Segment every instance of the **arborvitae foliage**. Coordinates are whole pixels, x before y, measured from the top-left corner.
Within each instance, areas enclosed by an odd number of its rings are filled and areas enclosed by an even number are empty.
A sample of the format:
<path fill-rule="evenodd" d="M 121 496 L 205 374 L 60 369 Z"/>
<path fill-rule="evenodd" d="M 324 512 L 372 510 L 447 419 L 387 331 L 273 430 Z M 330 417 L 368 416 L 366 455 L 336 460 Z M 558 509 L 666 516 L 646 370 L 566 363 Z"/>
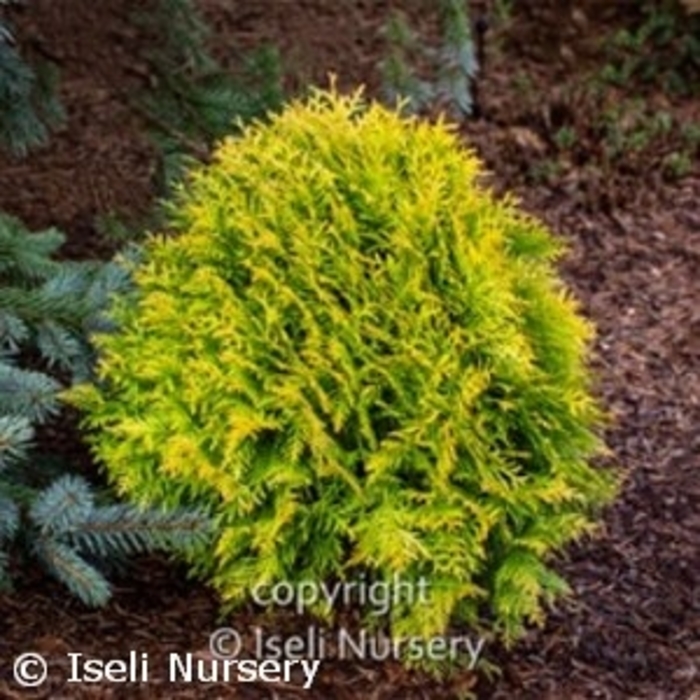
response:
<path fill-rule="evenodd" d="M 54 92 L 55 76 L 50 66 L 43 64 L 33 67 L 26 63 L 19 50 L 11 27 L 2 17 L 2 7 L 18 3 L 14 0 L 0 0 L 0 145 L 17 155 L 24 155 L 28 149 L 43 144 L 47 138 L 48 128 L 57 125 L 63 118 L 63 112 Z"/>
<path fill-rule="evenodd" d="M 439 12 L 440 34 L 440 43 L 438 47 L 432 47 L 419 37 L 409 25 L 401 12 L 394 12 L 385 26 L 384 32 L 388 43 L 388 51 L 380 66 L 383 78 L 385 97 L 393 105 L 402 100 L 402 106 L 412 112 L 420 112 L 437 105 L 449 111 L 455 118 L 471 114 L 473 106 L 472 83 L 478 68 L 475 49 L 465 0 L 439 0 L 438 3 L 426 3 L 426 10 Z M 419 69 L 421 65 L 428 67 L 427 74 L 422 77 Z"/>
<path fill-rule="evenodd" d="M 60 406 L 58 395 L 66 383 L 88 380 L 94 353 L 86 339 L 90 333 L 111 328 L 101 314 L 111 294 L 128 286 L 128 273 L 116 264 L 56 262 L 52 257 L 63 241 L 63 235 L 54 229 L 30 235 L 16 220 L 0 214 L 0 585 L 10 584 L 10 553 L 16 553 L 19 562 L 38 558 L 42 564 L 84 602 L 91 605 L 103 604 L 110 596 L 110 587 L 101 569 L 128 554 L 193 544 L 203 539 L 206 532 L 206 519 L 194 512 L 143 511 L 128 505 L 109 503 L 106 494 L 99 495 L 83 477 L 67 472 L 65 464 L 53 463 L 34 450 L 36 428 L 57 416 Z"/>
<path fill-rule="evenodd" d="M 401 605 L 392 610 L 392 632 L 430 636 L 444 631 L 450 620 L 492 624 L 508 640 L 522 631 L 523 622 L 542 620 L 542 603 L 567 587 L 546 563 L 550 552 L 591 529 L 593 513 L 614 494 L 614 478 L 588 463 L 603 447 L 598 436 L 600 412 L 590 393 L 585 351 L 593 333 L 552 268 L 563 247 L 537 222 L 479 186 L 480 164 L 449 127 L 406 119 L 362 98 L 318 92 L 306 103 L 294 103 L 267 125 L 256 124 L 219 145 L 213 164 L 196 169 L 172 207 L 172 225 L 180 235 L 150 238 L 135 272 L 135 292 L 119 299 L 112 311 L 119 333 L 99 335 L 98 381 L 72 390 L 72 401 L 83 409 L 95 451 L 121 492 L 136 502 L 169 506 L 198 502 L 217 514 L 217 545 L 191 560 L 232 604 L 245 600 L 252 586 L 363 575 L 369 580 L 427 581 L 428 604 Z"/>

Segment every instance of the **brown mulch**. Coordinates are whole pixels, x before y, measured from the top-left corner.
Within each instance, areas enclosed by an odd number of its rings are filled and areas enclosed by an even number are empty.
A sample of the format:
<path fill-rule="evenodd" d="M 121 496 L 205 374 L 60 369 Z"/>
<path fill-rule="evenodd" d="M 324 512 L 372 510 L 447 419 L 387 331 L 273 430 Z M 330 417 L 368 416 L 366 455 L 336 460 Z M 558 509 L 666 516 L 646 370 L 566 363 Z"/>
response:
<path fill-rule="evenodd" d="M 225 624 L 245 631 L 260 624 L 299 635 L 309 622 L 286 617 L 269 618 L 248 610 L 221 619 L 213 593 L 187 578 L 181 568 L 153 558 L 141 560 L 116 580 L 115 599 L 103 610 L 88 610 L 37 570 L 20 575 L 16 594 L 0 596 L 0 698 L 398 698 L 454 698 L 471 689 L 477 698 L 700 700 L 700 407 L 700 167 L 679 181 L 669 181 L 641 162 L 622 169 L 597 169 L 570 162 L 553 182 L 537 183 L 528 168 L 533 160 L 556 157 L 546 127 L 565 107 L 572 113 L 586 104 L 569 103 L 560 86 L 602 63 L 593 40 L 618 25 L 635 3 L 582 2 L 536 2 L 516 11 L 507 26 L 490 29 L 486 69 L 480 85 L 483 119 L 464 125 L 464 133 L 486 160 L 495 187 L 515 191 L 525 206 L 571 242 L 571 252 L 563 266 L 564 275 L 599 329 L 596 360 L 600 391 L 614 418 L 608 438 L 613 460 L 627 473 L 623 494 L 605 516 L 601 536 L 570 547 L 557 564 L 574 593 L 551 610 L 544 629 L 534 630 L 512 650 L 487 646 L 485 660 L 501 667 L 501 675 L 461 673 L 443 684 L 390 663 L 376 664 L 325 661 L 315 687 L 223 684 L 166 684 L 161 670 L 169 652 L 206 652 L 208 635 Z M 70 255 L 105 255 L 112 247 L 97 235 L 96 216 L 113 213 L 130 216 L 146 212 L 153 198 L 154 153 L 137 116 L 126 107 L 124 95 L 144 84 L 137 35 L 127 16 L 139 3 L 119 0 L 109 3 L 75 0 L 69 4 L 35 0 L 17 23 L 59 61 L 62 74 L 61 95 L 70 119 L 48 146 L 22 161 L 0 158 L 0 209 L 22 216 L 33 228 L 56 224 L 68 233 Z M 244 3 L 210 0 L 202 2 L 216 31 L 215 49 L 225 60 L 230 43 L 238 50 L 270 40 L 281 48 L 289 88 L 321 81 L 333 70 L 347 87 L 363 80 L 372 92 L 379 85 L 375 67 L 383 45 L 377 32 L 392 2 L 363 0 L 261 0 Z M 152 671 L 148 685 L 67 684 L 67 653 L 78 652 L 103 659 L 126 657 L 130 650 L 149 653 Z M 50 679 L 41 689 L 22 690 L 11 679 L 11 659 L 26 651 L 42 652 L 49 661 Z M 695 101 L 650 95 L 672 113 L 700 124 L 700 105 Z M 512 80 L 518 70 L 532 78 L 530 94 L 514 94 Z M 56 450 L 75 450 L 84 463 L 83 449 L 57 435 Z M 581 137 L 580 150 L 592 152 L 599 147 L 592 132 Z M 419 3 L 403 3 L 412 13 Z"/>

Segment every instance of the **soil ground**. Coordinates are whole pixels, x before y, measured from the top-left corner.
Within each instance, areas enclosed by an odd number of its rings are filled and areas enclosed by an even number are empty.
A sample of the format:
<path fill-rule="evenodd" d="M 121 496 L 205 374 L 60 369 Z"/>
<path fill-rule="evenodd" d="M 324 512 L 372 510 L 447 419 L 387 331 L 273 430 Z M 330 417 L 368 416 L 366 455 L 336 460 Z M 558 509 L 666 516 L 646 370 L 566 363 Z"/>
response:
<path fill-rule="evenodd" d="M 474 14 L 491 9 L 484 68 L 479 81 L 481 118 L 465 123 L 461 129 L 486 162 L 494 188 L 514 192 L 529 211 L 541 217 L 572 246 L 562 272 L 599 330 L 596 352 L 600 391 L 614 418 L 608 434 L 612 460 L 627 473 L 623 493 L 605 515 L 601 535 L 569 548 L 556 565 L 572 586 L 572 595 L 552 608 L 546 622 L 509 651 L 494 645 L 485 648 L 484 659 L 501 667 L 501 675 L 461 672 L 441 683 L 391 663 L 325 662 L 311 691 L 296 685 L 169 684 L 155 671 L 148 685 L 65 684 L 68 651 L 101 658 L 124 657 L 132 649 L 149 653 L 153 670 L 170 651 L 206 653 L 208 635 L 223 624 L 244 630 L 256 625 L 276 625 L 276 632 L 300 633 L 309 621 L 280 615 L 271 619 L 251 610 L 220 619 L 215 596 L 204 586 L 187 580 L 179 567 L 151 557 L 139 561 L 117 580 L 114 600 L 97 612 L 84 608 L 38 570 L 20 575 L 16 594 L 0 596 L 0 698 L 368 698 L 377 699 L 456 698 L 470 689 L 477 698 L 700 700 L 700 367 L 700 172 L 696 147 L 682 176 L 670 178 L 664 165 L 678 143 L 662 137 L 636 157 L 631 151 L 613 162 L 602 151 L 615 135 L 615 124 L 602 125 L 601 116 L 629 97 L 629 88 L 592 98 L 585 89 L 608 64 L 600 40 L 636 20 L 638 3 L 570 2 L 515 3 L 508 14 L 493 11 L 510 3 L 474 4 Z M 67 256 L 106 256 L 115 246 L 98 234 L 100 216 L 139 217 L 153 204 L 155 153 L 139 118 L 128 106 L 127 96 L 149 80 L 139 55 L 141 37 L 128 19 L 136 0 L 54 2 L 35 0 L 17 21 L 22 36 L 55 58 L 61 71 L 60 95 L 69 119 L 47 146 L 23 160 L 0 159 L 0 208 L 23 218 L 34 229 L 56 224 L 68 235 Z M 359 0 L 260 0 L 246 3 L 202 0 L 219 57 L 269 41 L 280 48 L 290 90 L 309 82 L 325 84 L 329 72 L 337 73 L 342 87 L 365 82 L 371 95 L 379 88 L 376 66 L 384 48 L 379 31 L 391 6 L 400 5 L 419 20 L 418 3 Z M 50 661 L 50 679 L 41 689 L 23 690 L 11 680 L 11 659 L 26 651 L 42 652 Z M 646 104 L 671 116 L 677 125 L 700 124 L 700 102 L 641 86 Z M 84 464 L 87 458 L 73 431 L 51 433 L 55 450 L 71 453 Z M 574 143 L 552 139 L 565 126 L 575 129 Z M 620 131 L 638 113 L 618 114 Z"/>

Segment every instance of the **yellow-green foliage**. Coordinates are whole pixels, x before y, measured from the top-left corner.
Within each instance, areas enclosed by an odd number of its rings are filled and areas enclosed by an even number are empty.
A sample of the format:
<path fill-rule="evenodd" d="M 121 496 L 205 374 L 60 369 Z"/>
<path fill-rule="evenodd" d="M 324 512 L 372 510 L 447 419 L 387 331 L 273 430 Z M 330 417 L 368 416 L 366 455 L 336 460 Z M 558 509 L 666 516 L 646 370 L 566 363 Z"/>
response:
<path fill-rule="evenodd" d="M 254 125 L 219 146 L 212 164 L 196 169 L 172 206 L 172 225 L 179 235 L 152 238 L 135 273 L 136 294 L 118 300 L 112 312 L 121 332 L 98 337 L 101 354 L 97 384 L 74 391 L 72 401 L 85 410 L 95 452 L 123 493 L 150 504 L 204 504 L 219 518 L 218 544 L 193 560 L 231 604 L 244 600 L 253 585 L 365 575 L 378 580 L 427 580 L 430 605 L 403 605 L 392 612 L 393 632 L 427 635 L 443 632 L 451 618 L 480 624 L 489 619 L 506 639 L 518 635 L 524 622 L 541 620 L 541 603 L 566 586 L 544 563 L 549 552 L 591 528 L 591 513 L 615 491 L 611 477 L 587 464 L 602 447 L 597 435 L 600 414 L 589 393 L 585 354 L 591 332 L 552 267 L 561 247 L 538 222 L 520 213 L 511 202 L 497 201 L 477 183 L 481 165 L 449 127 L 407 119 L 362 99 L 317 91 L 309 101 L 294 103 L 267 125 Z"/>

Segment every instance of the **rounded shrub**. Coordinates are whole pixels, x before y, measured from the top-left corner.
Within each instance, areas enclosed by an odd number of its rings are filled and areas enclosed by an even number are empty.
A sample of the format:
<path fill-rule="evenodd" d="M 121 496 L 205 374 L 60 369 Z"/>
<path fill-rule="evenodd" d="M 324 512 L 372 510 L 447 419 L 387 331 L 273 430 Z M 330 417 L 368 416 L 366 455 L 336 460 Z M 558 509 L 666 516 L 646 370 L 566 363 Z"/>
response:
<path fill-rule="evenodd" d="M 216 542 L 192 556 L 194 570 L 209 577 L 227 603 L 247 601 L 255 586 L 347 580 L 423 585 L 421 596 L 406 596 L 391 609 L 392 632 L 426 636 L 441 633 L 454 621 L 488 626 L 510 640 L 529 622 L 541 621 L 544 602 L 567 587 L 548 565 L 549 554 L 593 527 L 596 510 L 614 494 L 614 477 L 589 463 L 604 448 L 599 438 L 601 413 L 591 393 L 586 356 L 592 332 L 553 267 L 562 247 L 539 222 L 521 213 L 511 200 L 498 200 L 479 184 L 480 164 L 449 126 L 405 118 L 362 97 L 319 91 L 219 145 L 210 164 L 195 168 L 171 205 L 171 232 L 150 238 L 134 271 L 134 292 L 115 301 L 112 313 L 120 331 L 96 338 L 101 354 L 95 384 L 74 389 L 71 401 L 84 409 L 93 449 L 122 493 L 139 503 L 204 506 L 217 519 Z"/>

